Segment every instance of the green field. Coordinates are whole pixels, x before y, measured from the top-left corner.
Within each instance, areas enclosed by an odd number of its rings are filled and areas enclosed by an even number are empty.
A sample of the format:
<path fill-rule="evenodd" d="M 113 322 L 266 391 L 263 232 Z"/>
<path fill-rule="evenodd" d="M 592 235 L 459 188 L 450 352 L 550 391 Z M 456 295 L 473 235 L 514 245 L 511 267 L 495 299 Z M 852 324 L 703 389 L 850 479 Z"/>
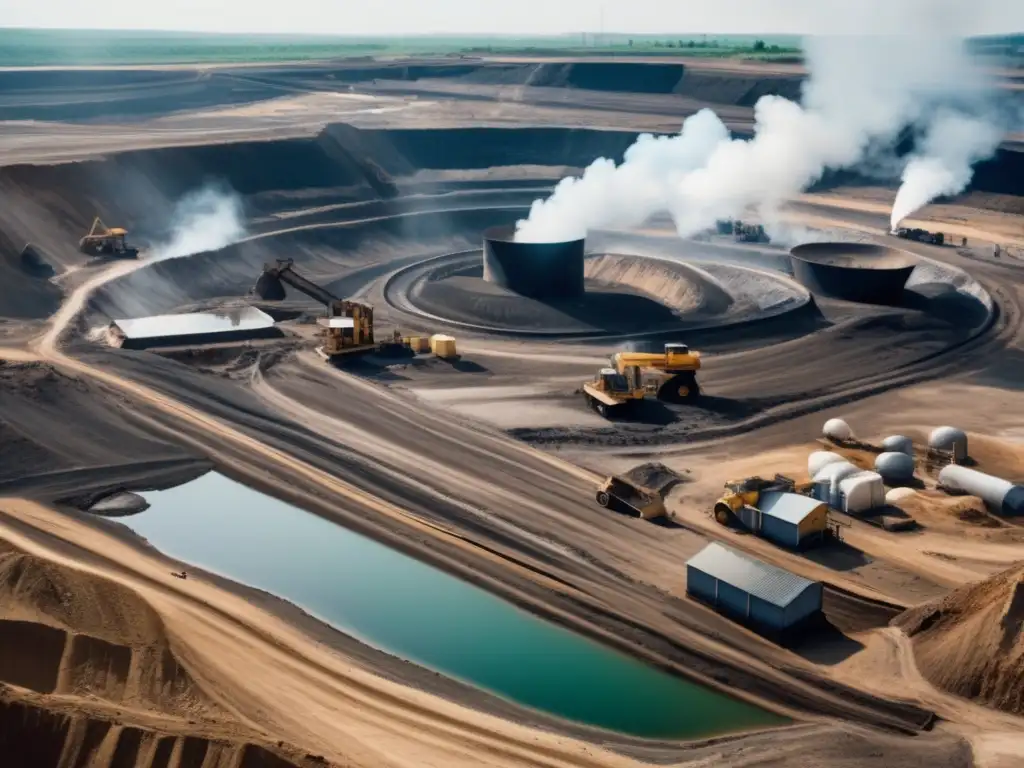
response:
<path fill-rule="evenodd" d="M 153 65 L 204 63 L 272 62 L 414 55 L 528 54 L 533 55 L 613 55 L 739 57 L 798 60 L 799 37 L 706 36 L 664 35 L 570 35 L 546 37 L 417 36 L 388 38 L 293 35 L 241 35 L 132 31 L 0 29 L 0 67 Z"/>

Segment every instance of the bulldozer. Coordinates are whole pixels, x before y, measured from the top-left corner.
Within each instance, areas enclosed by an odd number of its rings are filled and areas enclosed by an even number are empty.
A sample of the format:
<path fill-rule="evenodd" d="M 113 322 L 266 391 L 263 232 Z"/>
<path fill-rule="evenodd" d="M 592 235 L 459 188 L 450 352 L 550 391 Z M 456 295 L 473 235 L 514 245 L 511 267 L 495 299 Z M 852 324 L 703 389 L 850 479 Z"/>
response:
<path fill-rule="evenodd" d="M 616 414 L 628 408 L 630 404 L 645 399 L 645 390 L 639 381 L 639 370 L 635 369 L 622 373 L 613 368 L 601 368 L 593 380 L 585 383 L 582 388 L 582 393 L 588 404 L 604 417 Z"/>
<path fill-rule="evenodd" d="M 96 217 L 88 233 L 79 240 L 79 250 L 83 253 L 95 256 L 107 256 L 113 258 L 136 259 L 139 254 L 139 250 L 126 244 L 127 231 L 122 228 L 108 228 L 99 217 Z"/>
<path fill-rule="evenodd" d="M 739 481 L 726 482 L 725 491 L 715 504 L 713 510 L 714 520 L 723 525 L 729 525 L 741 518 L 741 510 L 745 507 L 757 508 L 763 493 L 774 492 L 792 493 L 796 491 L 796 482 L 792 479 L 778 474 L 773 478 L 750 477 Z"/>
<path fill-rule="evenodd" d="M 665 344 L 664 353 L 648 353 L 618 352 L 611 357 L 611 365 L 616 371 L 625 375 L 631 369 L 636 369 L 642 373 L 639 378 L 645 392 L 654 393 L 659 400 L 676 403 L 692 402 L 699 398 L 700 388 L 696 378 L 696 373 L 701 367 L 701 357 L 699 352 L 691 351 L 687 345 L 678 343 Z"/>
<path fill-rule="evenodd" d="M 358 301 L 339 299 L 325 289 L 302 276 L 294 268 L 293 259 L 285 259 L 266 265 L 252 292 L 264 300 L 273 301 L 283 300 L 286 294 L 285 283 L 325 305 L 327 315 L 317 318 L 323 343 L 315 350 L 319 356 L 330 362 L 348 355 L 377 351 L 384 347 L 401 346 L 403 341 L 398 330 L 381 342 L 375 341 L 373 311 L 372 306 Z"/>

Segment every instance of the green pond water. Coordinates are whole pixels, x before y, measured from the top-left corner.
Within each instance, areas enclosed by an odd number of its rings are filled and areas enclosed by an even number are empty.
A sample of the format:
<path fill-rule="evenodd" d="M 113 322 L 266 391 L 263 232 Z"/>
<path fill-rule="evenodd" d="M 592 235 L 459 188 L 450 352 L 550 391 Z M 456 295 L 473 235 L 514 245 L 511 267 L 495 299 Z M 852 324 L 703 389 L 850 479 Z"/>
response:
<path fill-rule="evenodd" d="M 333 626 L 377 648 L 528 707 L 574 721 L 639 737 L 683 739 L 785 723 L 781 717 L 696 684 L 670 675 L 535 616 L 483 590 L 367 538 L 212 472 L 190 483 L 167 491 L 145 493 L 151 509 L 121 520 L 167 555 L 284 598 Z"/>

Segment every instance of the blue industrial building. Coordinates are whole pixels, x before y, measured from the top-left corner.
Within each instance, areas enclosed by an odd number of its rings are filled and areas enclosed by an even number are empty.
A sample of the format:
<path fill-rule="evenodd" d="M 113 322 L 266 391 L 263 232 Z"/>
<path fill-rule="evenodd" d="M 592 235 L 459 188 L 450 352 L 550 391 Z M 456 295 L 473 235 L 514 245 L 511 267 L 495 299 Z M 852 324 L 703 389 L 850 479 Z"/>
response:
<path fill-rule="evenodd" d="M 796 549 L 821 542 L 827 529 L 828 519 L 828 508 L 826 503 L 813 498 L 793 493 L 771 491 L 761 493 L 756 507 L 744 506 L 736 514 L 747 529 L 777 544 Z"/>
<path fill-rule="evenodd" d="M 717 543 L 711 543 L 687 562 L 687 593 L 714 607 L 722 613 L 771 635 L 784 635 L 820 614 L 822 609 L 823 588 L 821 583 L 808 580 L 776 567 L 737 553 Z"/>

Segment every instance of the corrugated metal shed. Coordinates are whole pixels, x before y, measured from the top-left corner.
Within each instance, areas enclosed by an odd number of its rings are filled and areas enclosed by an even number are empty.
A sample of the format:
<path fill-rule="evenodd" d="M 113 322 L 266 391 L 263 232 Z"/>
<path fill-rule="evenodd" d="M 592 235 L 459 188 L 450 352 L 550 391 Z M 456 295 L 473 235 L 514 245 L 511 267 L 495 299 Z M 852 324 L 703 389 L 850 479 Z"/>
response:
<path fill-rule="evenodd" d="M 211 312 L 153 316 L 129 319 L 116 319 L 109 325 L 110 335 L 119 346 L 128 349 L 145 349 L 164 346 L 184 346 L 273 337 L 282 335 L 271 316 L 254 307 L 248 306 L 221 312 Z"/>
<path fill-rule="evenodd" d="M 816 583 L 758 560 L 741 555 L 717 543 L 711 543 L 688 561 L 686 566 L 696 568 L 707 574 L 732 585 L 777 607 L 784 608 L 791 604 L 802 592 Z"/>
<path fill-rule="evenodd" d="M 714 606 L 721 611 L 756 627 L 775 633 L 785 633 L 821 611 L 823 592 L 821 583 L 810 581 L 779 568 L 739 554 L 717 543 L 711 543 L 687 562 L 687 589 L 688 593 Z"/>
<path fill-rule="evenodd" d="M 798 525 L 820 507 L 821 502 L 815 499 L 798 494 L 779 492 L 767 492 L 760 495 L 759 507 L 763 514 L 772 516 L 793 524 Z"/>

